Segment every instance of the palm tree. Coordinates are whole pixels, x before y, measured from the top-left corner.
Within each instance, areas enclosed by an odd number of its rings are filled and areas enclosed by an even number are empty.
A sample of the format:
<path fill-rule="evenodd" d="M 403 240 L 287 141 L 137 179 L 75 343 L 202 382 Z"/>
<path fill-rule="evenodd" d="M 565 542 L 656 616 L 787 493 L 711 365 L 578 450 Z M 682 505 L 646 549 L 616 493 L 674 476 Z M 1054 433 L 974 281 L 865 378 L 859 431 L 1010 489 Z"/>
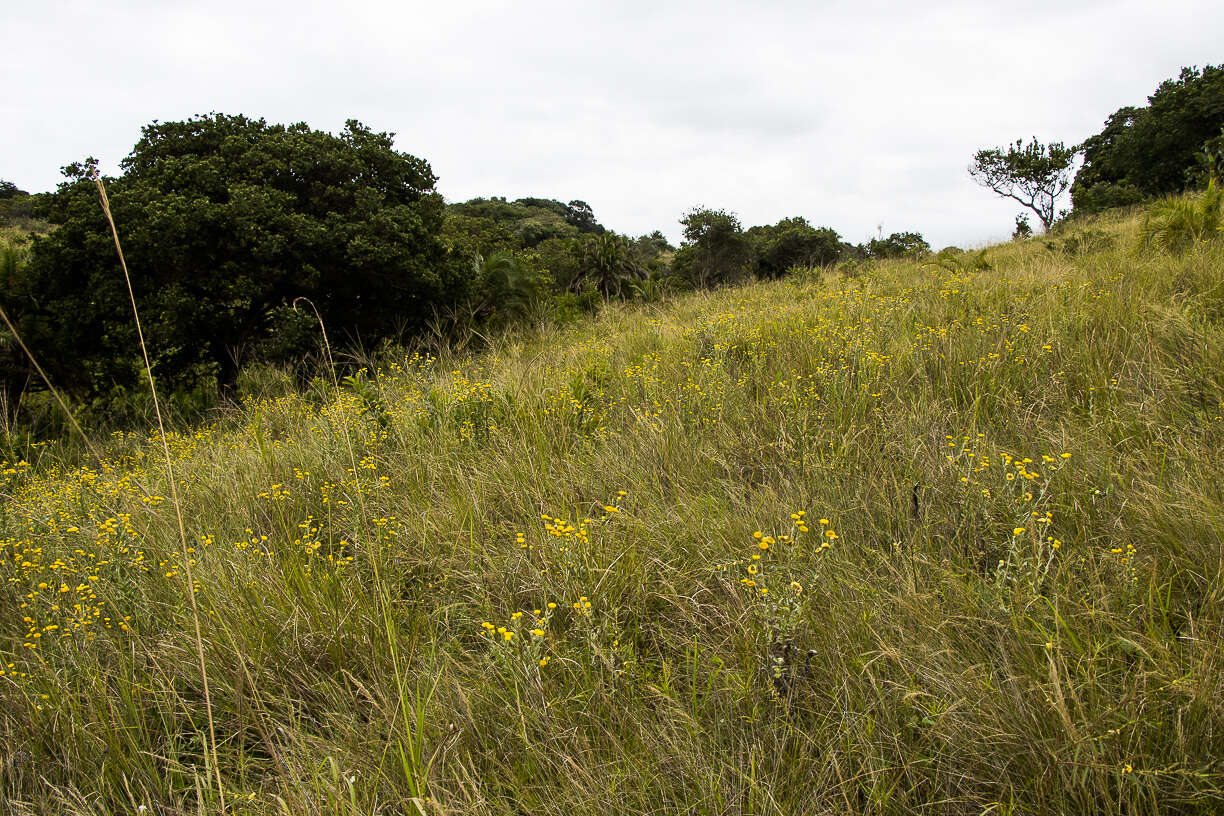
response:
<path fill-rule="evenodd" d="M 474 310 L 488 318 L 516 319 L 523 316 L 539 295 L 537 281 L 533 279 L 529 271 L 511 251 L 497 249 L 486 257 L 477 256 L 475 266 L 476 279 L 480 282 L 480 290 Z"/>
<path fill-rule="evenodd" d="M 584 241 L 582 248 L 582 265 L 584 269 L 584 276 L 592 280 L 599 291 L 606 297 L 623 297 L 626 284 L 644 278 L 644 271 L 632 252 L 627 238 L 623 235 L 607 232 Z"/>

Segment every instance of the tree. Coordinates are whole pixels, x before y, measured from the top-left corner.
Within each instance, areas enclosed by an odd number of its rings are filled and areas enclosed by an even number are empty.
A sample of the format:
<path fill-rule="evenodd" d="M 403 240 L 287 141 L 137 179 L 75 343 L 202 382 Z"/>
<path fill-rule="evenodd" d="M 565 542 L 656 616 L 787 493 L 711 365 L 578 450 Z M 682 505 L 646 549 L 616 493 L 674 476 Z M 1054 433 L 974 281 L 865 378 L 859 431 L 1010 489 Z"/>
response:
<path fill-rule="evenodd" d="M 604 233 L 586 238 L 582 243 L 582 258 L 583 274 L 604 297 L 623 297 L 628 284 L 643 277 L 644 273 L 626 237 L 612 232 Z"/>
<path fill-rule="evenodd" d="M 1079 148 L 1065 146 L 1061 141 L 1043 145 L 1034 138 L 1028 145 L 1019 139 L 1005 151 L 999 148 L 978 150 L 968 172 L 978 183 L 1001 196 L 1013 199 L 1034 212 L 1041 222 L 1044 230 L 1048 231 L 1053 224 L 1057 199 L 1068 189 L 1071 179 L 1071 166 Z"/>
<path fill-rule="evenodd" d="M 642 269 L 647 277 L 661 281 L 667 277 L 676 251 L 661 231 L 656 230 L 649 234 L 640 236 L 630 242 L 630 249 L 638 266 Z"/>
<path fill-rule="evenodd" d="M 451 247 L 465 252 L 472 256 L 488 256 L 498 251 L 515 249 L 520 246 L 513 233 L 502 223 L 486 217 L 472 216 L 448 207 L 442 227 L 442 237 Z"/>
<path fill-rule="evenodd" d="M 0 226 L 14 226 L 24 231 L 33 231 L 39 229 L 33 218 L 35 209 L 36 198 L 7 180 L 0 180 Z"/>
<path fill-rule="evenodd" d="M 887 238 L 874 238 L 869 241 L 865 248 L 867 256 L 874 259 L 905 258 L 919 258 L 930 253 L 931 249 L 928 243 L 920 233 L 914 232 L 891 233 Z"/>
<path fill-rule="evenodd" d="M 582 233 L 602 234 L 606 229 L 596 220 L 591 206 L 582 200 L 572 200 L 565 208 L 564 216 L 566 221 Z"/>
<path fill-rule="evenodd" d="M 0 421 L 7 419 L 4 412 L 11 411 L 17 405 L 20 395 L 26 388 L 33 373 L 25 356 L 21 351 L 15 338 L 4 324 L 0 322 Z M 13 291 L 18 285 L 21 273 L 21 268 L 27 254 L 25 247 L 5 244 L 0 244 L 0 293 Z"/>
<path fill-rule="evenodd" d="M 1218 183 L 1224 176 L 1224 127 L 1222 127 L 1220 134 L 1206 141 L 1199 152 L 1195 155 L 1196 167 L 1190 174 L 1191 180 L 1198 186 L 1207 187 L 1214 178 Z"/>
<path fill-rule="evenodd" d="M 697 207 L 687 212 L 682 218 L 684 241 L 673 261 L 673 272 L 691 286 L 708 287 L 736 281 L 750 275 L 753 258 L 751 241 L 744 232 L 736 215 L 726 211 Z"/>
<path fill-rule="evenodd" d="M 546 272 L 552 283 L 552 288 L 558 292 L 575 293 L 580 289 L 583 283 L 583 240 L 575 238 L 550 238 L 540 243 L 534 250 L 540 265 Z"/>
<path fill-rule="evenodd" d="M 306 124 L 270 125 L 261 119 L 213 114 L 179 122 L 151 123 L 121 166 L 123 173 L 106 182 L 157 374 L 170 391 L 232 384 L 242 358 L 282 360 L 317 349 L 311 317 L 290 308 L 296 297 L 308 297 L 316 304 L 335 343 L 351 345 L 401 337 L 422 328 L 438 306 L 466 296 L 471 266 L 461 253 L 450 253 L 439 238 L 444 207 L 428 162 L 394 149 L 392 133 L 375 133 L 353 119 L 338 136 L 310 129 Z M 107 224 L 100 211 L 90 163 L 65 167 L 66 181 L 46 200 L 46 212 L 59 229 L 36 241 L 26 273 L 13 290 L 0 293 L 27 340 L 57 383 L 81 400 L 139 386 L 138 351 L 125 289 Z"/>
<path fill-rule="evenodd" d="M 746 231 L 754 246 L 758 272 L 765 277 L 778 278 L 793 266 L 820 266 L 836 262 L 841 254 L 841 239 L 837 232 L 829 228 L 814 228 L 802 217 L 785 218 L 772 226 L 755 226 Z"/>
<path fill-rule="evenodd" d="M 525 258 L 507 250 L 497 250 L 489 255 L 477 257 L 474 270 L 477 279 L 471 311 L 488 322 L 503 323 L 526 316 L 535 302 L 541 298 L 544 282 L 533 270 Z"/>
<path fill-rule="evenodd" d="M 1083 144 L 1084 160 L 1071 189 L 1075 213 L 1092 213 L 1109 207 L 1135 203 L 1145 199 L 1207 185 L 1207 176 L 1201 172 L 1200 156 L 1219 135 L 1224 124 L 1224 65 L 1202 68 L 1183 68 L 1177 79 L 1164 80 L 1149 98 L 1147 107 L 1122 107 L 1108 117 L 1101 132 L 1088 138 Z"/>
<path fill-rule="evenodd" d="M 1012 239 L 1017 241 L 1026 239 L 1032 237 L 1032 228 L 1029 222 L 1027 214 L 1020 214 L 1016 216 L 1014 232 L 1013 230 Z"/>

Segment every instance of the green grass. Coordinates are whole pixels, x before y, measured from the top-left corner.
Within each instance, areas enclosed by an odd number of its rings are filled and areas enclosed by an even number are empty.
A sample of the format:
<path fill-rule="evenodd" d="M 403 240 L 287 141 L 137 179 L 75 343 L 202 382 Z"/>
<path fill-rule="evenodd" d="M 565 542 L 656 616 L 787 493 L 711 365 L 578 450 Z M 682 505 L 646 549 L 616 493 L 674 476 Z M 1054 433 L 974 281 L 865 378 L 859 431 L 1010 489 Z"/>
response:
<path fill-rule="evenodd" d="M 1134 216 L 1099 219 L 1072 253 L 1037 239 L 989 249 L 985 271 L 901 263 L 688 296 L 659 305 L 613 307 L 585 325 L 507 336 L 475 359 L 384 359 L 337 391 L 325 383 L 298 394 L 269 372 L 247 378 L 263 390 L 213 424 L 170 439 L 190 543 L 224 791 L 217 791 L 196 645 L 164 464 L 156 438 L 123 434 L 102 440 L 106 462 L 78 460 L 49 445 L 0 470 L 0 813 L 70 813 L 239 813 L 693 813 L 1218 813 L 1224 801 L 1224 252 L 1219 241 L 1195 244 L 1178 257 L 1135 249 L 1142 224 Z"/>
<path fill-rule="evenodd" d="M 1218 239 L 1224 225 L 1224 191 L 1213 176 L 1206 190 L 1196 195 L 1180 196 L 1163 199 L 1151 207 L 1141 229 L 1141 238 L 1144 243 L 1172 253 L 1179 253 L 1196 244 Z"/>

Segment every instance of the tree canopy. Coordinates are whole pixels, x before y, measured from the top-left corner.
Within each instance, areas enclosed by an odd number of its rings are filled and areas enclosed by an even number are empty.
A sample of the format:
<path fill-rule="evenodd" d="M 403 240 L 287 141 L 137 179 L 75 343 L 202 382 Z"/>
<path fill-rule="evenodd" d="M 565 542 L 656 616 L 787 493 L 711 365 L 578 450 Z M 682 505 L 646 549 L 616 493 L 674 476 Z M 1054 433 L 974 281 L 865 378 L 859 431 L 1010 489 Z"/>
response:
<path fill-rule="evenodd" d="M 885 238 L 871 238 L 865 247 L 867 257 L 877 259 L 918 258 L 931 253 L 930 245 L 921 234 L 916 232 L 906 231 L 891 234 Z"/>
<path fill-rule="evenodd" d="M 703 287 L 715 286 L 740 280 L 751 273 L 754 258 L 751 239 L 745 234 L 737 216 L 731 212 L 695 206 L 680 219 L 683 227 L 684 242 L 676 254 L 673 263 L 673 272 L 688 285 Z"/>
<path fill-rule="evenodd" d="M 837 232 L 827 227 L 815 228 L 802 217 L 784 218 L 773 226 L 755 226 L 746 231 L 755 248 L 758 272 L 763 276 L 773 278 L 781 277 L 789 269 L 796 266 L 807 267 L 826 265 L 837 261 L 841 254 L 841 239 Z"/>
<path fill-rule="evenodd" d="M 395 149 L 394 134 L 375 132 L 352 119 L 339 134 L 218 113 L 146 126 L 116 178 L 105 178 L 159 385 L 189 407 L 204 408 L 237 379 L 240 366 L 254 362 L 295 363 L 320 348 L 314 309 L 295 307 L 305 298 L 317 307 L 334 345 L 367 348 L 422 333 L 459 342 L 480 334 L 475 326 L 508 326 L 518 321 L 566 320 L 596 308 L 604 299 L 657 299 L 676 289 L 713 287 L 846 260 L 908 256 L 930 251 L 921 234 L 905 232 L 856 246 L 798 216 L 746 229 L 734 212 L 697 206 L 682 214 L 683 244 L 676 250 L 659 230 L 635 238 L 605 229 L 587 201 L 493 196 L 446 204 L 435 189 L 436 178 L 426 161 Z M 143 370 L 126 289 L 94 180 L 98 165 L 91 159 L 64 167 L 66 179 L 55 192 L 31 196 L 0 180 L 0 220 L 10 213 L 10 234 L 32 224 L 43 235 L 0 256 L 0 301 L 57 386 L 114 421 L 118 407 L 141 407 Z M 0 386 L 9 406 L 21 390 L 39 386 L 29 363 L 8 336 L 0 332 Z"/>
<path fill-rule="evenodd" d="M 968 171 L 974 180 L 1001 196 L 1015 200 L 1036 214 L 1045 230 L 1049 230 L 1055 220 L 1057 199 L 1070 187 L 1072 164 L 1078 149 L 1056 141 L 1044 146 L 1035 137 L 1029 144 L 1020 139 L 1005 149 L 998 148 L 978 150 Z"/>
<path fill-rule="evenodd" d="M 1164 81 L 1148 99 L 1147 107 L 1122 107 L 1108 117 L 1101 132 L 1087 139 L 1083 144 L 1084 162 L 1076 176 L 1071 190 L 1075 211 L 1079 213 L 1095 212 L 1113 206 L 1135 203 L 1149 197 L 1172 193 L 1203 183 L 1201 157 L 1209 154 L 1224 125 L 1224 65 L 1202 68 L 1183 68 L 1178 77 Z"/>
<path fill-rule="evenodd" d="M 29 228 L 33 226 L 33 219 L 37 196 L 32 196 L 12 182 L 0 179 L 0 227 L 7 226 L 13 226 Z"/>
<path fill-rule="evenodd" d="M 315 130 L 302 123 L 285 126 L 245 117 L 214 114 L 182 121 L 150 124 L 122 165 L 122 175 L 105 180 L 158 374 L 173 390 L 234 381 L 239 360 L 288 360 L 315 349 L 314 316 L 292 310 L 295 298 L 307 297 L 317 305 L 331 337 L 341 342 L 370 344 L 420 328 L 438 305 L 465 295 L 470 268 L 439 240 L 444 207 L 428 162 L 394 149 L 393 134 L 374 132 L 352 119 L 338 136 Z M 3 297 L 5 306 L 16 315 L 23 335 L 58 384 L 80 399 L 95 399 L 136 384 L 138 355 L 126 292 L 88 161 L 65 167 L 66 181 L 44 201 L 45 214 L 59 227 L 34 243 L 30 265 Z"/>

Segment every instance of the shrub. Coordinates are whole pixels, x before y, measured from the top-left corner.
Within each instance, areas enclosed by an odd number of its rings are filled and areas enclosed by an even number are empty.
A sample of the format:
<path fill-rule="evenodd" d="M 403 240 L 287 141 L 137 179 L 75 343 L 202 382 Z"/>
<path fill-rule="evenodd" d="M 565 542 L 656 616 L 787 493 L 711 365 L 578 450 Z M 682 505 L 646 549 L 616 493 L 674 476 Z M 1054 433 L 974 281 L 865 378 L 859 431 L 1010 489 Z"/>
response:
<path fill-rule="evenodd" d="M 1222 208 L 1224 204 L 1224 192 L 1213 178 L 1205 192 L 1196 196 L 1185 196 L 1161 200 L 1149 208 L 1140 231 L 1141 245 L 1155 247 L 1173 254 L 1180 254 L 1197 243 L 1219 237 L 1222 224 Z"/>
<path fill-rule="evenodd" d="M 1022 214 L 1016 216 L 1015 227 L 1012 237 L 1013 240 L 1022 240 L 1031 237 L 1033 233 L 1032 228 L 1026 215 Z"/>
<path fill-rule="evenodd" d="M 873 259 L 906 258 L 920 258 L 930 253 L 930 246 L 920 233 L 914 232 L 891 233 L 887 238 L 871 239 L 866 246 L 867 255 Z"/>

